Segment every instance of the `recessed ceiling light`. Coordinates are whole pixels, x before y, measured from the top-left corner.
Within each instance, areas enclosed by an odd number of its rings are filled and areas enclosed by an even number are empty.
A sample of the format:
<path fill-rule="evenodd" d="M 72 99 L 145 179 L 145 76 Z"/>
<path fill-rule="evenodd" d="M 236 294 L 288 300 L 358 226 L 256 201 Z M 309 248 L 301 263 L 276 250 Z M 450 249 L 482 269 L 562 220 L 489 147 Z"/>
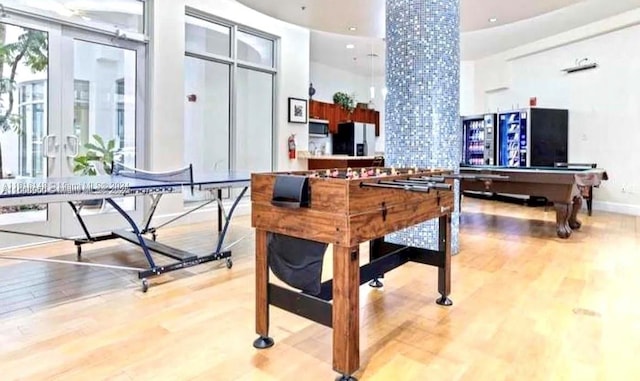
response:
<path fill-rule="evenodd" d="M 354 26 L 352 26 L 348 28 L 350 29 L 348 30 L 352 31 L 356 31 L 358 29 Z"/>
<path fill-rule="evenodd" d="M 497 22 L 497 18 L 493 17 L 494 18 L 490 18 L 488 21 L 491 23 L 493 23 Z"/>
<path fill-rule="evenodd" d="M 352 44 L 347 44 L 346 47 L 348 49 L 354 49 L 355 46 Z"/>

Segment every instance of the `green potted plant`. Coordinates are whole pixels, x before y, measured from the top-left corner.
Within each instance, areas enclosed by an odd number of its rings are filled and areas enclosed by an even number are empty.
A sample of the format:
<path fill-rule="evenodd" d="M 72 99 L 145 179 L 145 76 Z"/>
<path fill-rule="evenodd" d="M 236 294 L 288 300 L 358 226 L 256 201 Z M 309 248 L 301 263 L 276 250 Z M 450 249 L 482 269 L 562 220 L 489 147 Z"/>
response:
<path fill-rule="evenodd" d="M 355 109 L 356 104 L 354 95 L 350 95 L 344 92 L 336 92 L 333 96 L 334 103 L 340 106 L 351 114 Z"/>
<path fill-rule="evenodd" d="M 115 139 L 111 139 L 105 143 L 104 139 L 100 136 L 94 133 L 93 138 L 96 143 L 86 143 L 83 147 L 86 151 L 83 155 L 79 155 L 74 158 L 74 165 L 73 172 L 79 175 L 90 176 L 95 176 L 99 174 L 111 174 L 113 170 L 112 165 L 118 150 L 115 147 Z M 87 207 L 101 207 L 104 200 L 90 200 L 82 201 L 81 205 Z"/>
<path fill-rule="evenodd" d="M 80 155 L 74 158 L 74 174 L 94 176 L 100 173 L 111 174 L 113 169 L 112 166 L 113 162 L 118 150 L 115 147 L 115 139 L 112 139 L 105 143 L 103 138 L 96 134 L 92 136 L 96 143 L 95 144 L 90 142 L 85 144 L 84 147 L 86 151 L 84 155 Z"/>

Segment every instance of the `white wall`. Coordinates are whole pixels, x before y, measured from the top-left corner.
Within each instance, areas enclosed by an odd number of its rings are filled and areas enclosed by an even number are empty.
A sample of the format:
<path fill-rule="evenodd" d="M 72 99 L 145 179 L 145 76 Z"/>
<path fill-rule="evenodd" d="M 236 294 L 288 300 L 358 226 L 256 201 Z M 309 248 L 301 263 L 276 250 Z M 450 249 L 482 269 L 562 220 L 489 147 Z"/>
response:
<path fill-rule="evenodd" d="M 371 77 L 366 75 L 357 75 L 349 71 L 343 70 L 321 63 L 312 61 L 310 64 L 310 81 L 316 90 L 313 99 L 319 101 L 333 103 L 333 95 L 337 92 L 344 92 L 348 94 L 355 95 L 356 102 L 365 103 L 369 103 L 370 99 L 370 95 Z M 381 94 L 381 90 L 385 85 L 385 81 L 383 76 L 378 76 L 373 79 L 375 90 L 374 109 L 380 112 L 380 136 L 376 138 L 376 151 L 380 152 L 384 152 L 384 102 Z"/>
<path fill-rule="evenodd" d="M 508 108 L 527 105 L 529 97 L 536 96 L 540 107 L 568 108 L 569 112 L 569 162 L 594 162 L 607 170 L 610 179 L 594 192 L 594 208 L 640 215 L 640 130 L 638 126 L 640 119 L 640 51 L 637 46 L 640 39 L 640 25 L 620 28 L 615 21 L 623 18 L 612 18 L 596 27 L 589 26 L 573 31 L 476 62 L 475 73 L 476 112 L 503 110 Z M 599 64 L 598 69 L 566 75 L 562 69 L 573 65 L 577 59 L 587 57 Z M 636 13 L 639 23 L 640 14 Z"/>
<path fill-rule="evenodd" d="M 369 94 L 370 78 L 362 75 L 356 75 L 351 72 L 332 67 L 322 63 L 310 61 L 310 68 L 309 79 L 316 91 L 313 99 L 324 102 L 333 102 L 333 95 L 340 91 L 349 94 L 355 94 L 356 102 L 369 103 Z"/>
<path fill-rule="evenodd" d="M 475 112 L 475 80 L 474 82 L 475 74 L 475 63 L 472 61 L 461 61 L 460 68 L 460 115 L 473 115 Z"/>
<path fill-rule="evenodd" d="M 175 169 L 183 166 L 183 155 L 184 91 L 184 43 L 185 29 L 184 25 L 185 1 L 181 0 L 152 2 L 153 8 L 151 18 L 150 62 L 148 107 L 150 115 L 148 123 L 147 144 L 149 163 L 149 169 L 155 171 Z"/>

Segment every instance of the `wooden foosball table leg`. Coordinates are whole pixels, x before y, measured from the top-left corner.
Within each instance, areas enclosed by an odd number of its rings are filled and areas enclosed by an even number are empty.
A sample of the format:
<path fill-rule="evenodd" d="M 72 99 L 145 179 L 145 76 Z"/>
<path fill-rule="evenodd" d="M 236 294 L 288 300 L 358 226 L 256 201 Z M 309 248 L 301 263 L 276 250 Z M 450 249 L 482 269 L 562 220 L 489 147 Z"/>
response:
<path fill-rule="evenodd" d="M 253 343 L 254 347 L 260 349 L 265 349 L 274 345 L 273 339 L 268 336 L 269 326 L 269 309 L 268 288 L 269 276 L 267 238 L 267 231 L 256 228 L 256 249 L 255 253 L 256 269 L 256 273 L 255 277 L 256 281 L 256 332 L 259 336 Z"/>
<path fill-rule="evenodd" d="M 380 237 L 370 241 L 369 246 L 369 263 L 381 257 L 381 252 L 380 248 L 384 243 L 384 237 Z M 380 279 L 384 278 L 384 274 L 378 274 L 378 276 L 369 282 L 369 286 L 373 288 L 381 288 L 384 286 Z"/>
<path fill-rule="evenodd" d="M 344 247 L 335 245 L 333 252 L 333 296 L 332 317 L 333 339 L 333 369 L 341 375 L 340 381 L 355 380 L 351 375 L 359 369 L 359 290 L 360 282 L 359 251 L 358 247 Z"/>
<path fill-rule="evenodd" d="M 441 305 L 449 306 L 452 305 L 452 301 L 448 298 L 451 288 L 451 215 L 447 214 L 439 217 L 439 252 L 444 256 L 443 261 L 443 265 L 438 267 L 438 291 L 441 296 L 436 302 Z"/>

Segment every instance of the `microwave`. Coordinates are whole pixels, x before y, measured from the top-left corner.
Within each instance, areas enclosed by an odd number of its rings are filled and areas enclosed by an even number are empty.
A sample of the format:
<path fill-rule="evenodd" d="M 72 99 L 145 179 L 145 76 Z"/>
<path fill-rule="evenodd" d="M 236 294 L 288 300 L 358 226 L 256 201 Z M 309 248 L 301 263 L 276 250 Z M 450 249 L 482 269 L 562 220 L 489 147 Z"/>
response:
<path fill-rule="evenodd" d="M 311 136 L 320 136 L 327 137 L 329 134 L 329 121 L 325 120 L 310 119 L 308 124 L 309 134 Z"/>

